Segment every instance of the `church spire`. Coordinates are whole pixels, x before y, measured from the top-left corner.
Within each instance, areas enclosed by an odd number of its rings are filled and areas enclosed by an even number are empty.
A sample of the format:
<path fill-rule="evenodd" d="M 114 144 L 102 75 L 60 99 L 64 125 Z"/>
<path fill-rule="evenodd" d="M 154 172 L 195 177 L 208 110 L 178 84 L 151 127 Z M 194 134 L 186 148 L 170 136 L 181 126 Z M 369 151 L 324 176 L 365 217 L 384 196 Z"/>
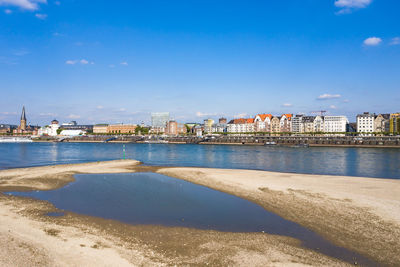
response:
<path fill-rule="evenodd" d="M 21 120 L 27 121 L 26 120 L 25 107 L 23 106 L 21 117 Z"/>

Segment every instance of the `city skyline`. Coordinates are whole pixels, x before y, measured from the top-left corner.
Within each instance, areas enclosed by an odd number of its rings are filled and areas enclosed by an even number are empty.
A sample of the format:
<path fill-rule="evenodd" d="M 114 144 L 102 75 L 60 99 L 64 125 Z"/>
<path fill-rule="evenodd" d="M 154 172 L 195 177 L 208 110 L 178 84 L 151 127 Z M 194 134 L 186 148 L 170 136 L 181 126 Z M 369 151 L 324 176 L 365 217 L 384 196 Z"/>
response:
<path fill-rule="evenodd" d="M 130 123 L 150 122 L 150 112 L 169 111 L 174 119 L 185 122 L 222 117 L 252 117 L 259 113 L 285 114 L 311 114 L 311 111 L 326 110 L 329 115 L 346 115 L 352 122 L 357 114 L 367 111 L 379 114 L 398 112 L 399 93 L 400 41 L 399 24 L 396 12 L 400 6 L 396 1 L 365 0 L 289 1 L 275 1 L 255 2 L 250 6 L 239 1 L 161 2 L 144 3 L 139 1 L 119 2 L 97 1 L 96 5 L 73 1 L 27 1 L 0 0 L 0 77 L 1 81 L 0 122 L 17 124 L 22 106 L 27 107 L 28 123 L 43 125 L 55 118 L 61 121 L 77 120 L 82 123 L 119 122 Z"/>

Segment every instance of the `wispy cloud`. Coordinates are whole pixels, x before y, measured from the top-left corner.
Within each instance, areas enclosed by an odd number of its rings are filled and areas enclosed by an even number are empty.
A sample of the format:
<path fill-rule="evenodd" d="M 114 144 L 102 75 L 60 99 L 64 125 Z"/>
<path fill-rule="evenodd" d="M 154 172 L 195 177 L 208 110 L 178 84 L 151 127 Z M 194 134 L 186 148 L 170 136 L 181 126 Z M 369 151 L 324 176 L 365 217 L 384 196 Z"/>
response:
<path fill-rule="evenodd" d="M 66 35 L 58 32 L 55 32 L 54 34 L 53 32 L 53 36 L 57 37 L 61 37 Z"/>
<path fill-rule="evenodd" d="M 366 39 L 365 39 L 363 43 L 366 46 L 378 46 L 382 41 L 382 39 L 378 37 L 370 37 Z"/>
<path fill-rule="evenodd" d="M 196 112 L 196 116 L 199 117 L 204 117 L 215 116 L 218 114 L 214 113 L 209 113 L 199 112 L 200 111 Z"/>
<path fill-rule="evenodd" d="M 395 37 L 391 39 L 390 45 L 400 45 L 400 37 Z"/>
<path fill-rule="evenodd" d="M 82 117 L 79 115 L 73 114 L 69 114 L 67 117 L 67 118 L 72 119 L 78 119 Z"/>
<path fill-rule="evenodd" d="M 292 107 L 293 105 L 289 103 L 285 103 L 281 105 L 284 107 Z"/>
<path fill-rule="evenodd" d="M 17 115 L 17 112 L 0 112 L 0 114 L 5 115 Z"/>
<path fill-rule="evenodd" d="M 128 63 L 126 62 L 121 62 L 120 64 L 124 66 L 128 66 Z"/>
<path fill-rule="evenodd" d="M 86 65 L 90 63 L 90 64 L 94 64 L 94 62 L 89 62 L 89 61 L 85 59 L 80 59 L 82 60 L 68 60 L 64 63 L 68 65 L 73 65 L 78 64 L 78 63 L 82 65 Z"/>
<path fill-rule="evenodd" d="M 45 20 L 47 18 L 47 14 L 35 14 L 35 17 L 41 20 Z"/>
<path fill-rule="evenodd" d="M 39 116 L 50 117 L 55 117 L 59 114 L 53 113 L 39 113 Z"/>
<path fill-rule="evenodd" d="M 110 64 L 109 67 L 111 68 L 115 68 L 115 65 L 114 64 Z"/>
<path fill-rule="evenodd" d="M 248 114 L 246 113 L 240 113 L 235 115 L 234 114 L 234 118 L 243 118 L 248 116 Z"/>
<path fill-rule="evenodd" d="M 6 14 L 11 14 L 12 12 L 13 11 L 9 9 L 5 9 L 4 12 Z"/>
<path fill-rule="evenodd" d="M 336 13 L 339 14 L 346 14 L 350 13 L 354 10 L 364 8 L 371 4 L 372 0 L 335 0 L 334 5 L 341 9 Z"/>
<path fill-rule="evenodd" d="M 23 56 L 29 54 L 29 51 L 24 49 L 20 49 L 22 50 L 15 50 L 13 53 L 13 55 L 18 56 Z"/>
<path fill-rule="evenodd" d="M 334 105 L 330 105 L 330 108 L 332 109 L 336 109 L 338 108 Z"/>
<path fill-rule="evenodd" d="M 47 2 L 47 0 L 0 0 L 0 5 L 9 6 L 15 6 L 20 8 L 26 10 L 34 11 L 39 9 L 39 4 L 46 4 Z"/>
<path fill-rule="evenodd" d="M 99 109 L 103 109 L 104 107 L 100 105 L 99 105 L 95 108 Z"/>
<path fill-rule="evenodd" d="M 317 100 L 323 100 L 336 99 L 341 97 L 341 95 L 339 94 L 323 94 L 319 96 L 318 95 Z"/>

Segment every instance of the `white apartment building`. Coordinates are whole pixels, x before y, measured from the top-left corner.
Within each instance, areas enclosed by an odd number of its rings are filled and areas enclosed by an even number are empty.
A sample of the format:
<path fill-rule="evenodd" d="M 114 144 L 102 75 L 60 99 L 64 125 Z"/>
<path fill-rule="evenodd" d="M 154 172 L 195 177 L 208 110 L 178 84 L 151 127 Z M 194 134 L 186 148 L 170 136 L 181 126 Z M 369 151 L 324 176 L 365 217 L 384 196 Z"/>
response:
<path fill-rule="evenodd" d="M 292 132 L 297 133 L 302 133 L 304 132 L 303 121 L 303 115 L 297 115 L 292 118 Z"/>
<path fill-rule="evenodd" d="M 333 133 L 347 132 L 347 127 L 349 123 L 349 122 L 346 116 L 325 116 L 324 119 L 324 132 Z"/>
<path fill-rule="evenodd" d="M 227 125 L 227 132 L 232 133 L 248 133 L 255 132 L 255 126 L 254 119 L 250 119 L 252 118 L 248 119 L 237 119 L 230 121 Z"/>
<path fill-rule="evenodd" d="M 357 132 L 362 133 L 371 133 L 375 132 L 375 114 L 372 114 L 368 112 L 364 112 L 363 114 L 358 114 L 356 118 L 357 128 Z"/>
<path fill-rule="evenodd" d="M 314 132 L 324 132 L 324 117 L 322 116 L 316 116 L 314 120 Z"/>
<path fill-rule="evenodd" d="M 59 122 L 57 120 L 53 120 L 49 126 L 41 127 L 39 130 L 38 134 L 40 135 L 57 136 L 57 131 L 60 127 Z"/>

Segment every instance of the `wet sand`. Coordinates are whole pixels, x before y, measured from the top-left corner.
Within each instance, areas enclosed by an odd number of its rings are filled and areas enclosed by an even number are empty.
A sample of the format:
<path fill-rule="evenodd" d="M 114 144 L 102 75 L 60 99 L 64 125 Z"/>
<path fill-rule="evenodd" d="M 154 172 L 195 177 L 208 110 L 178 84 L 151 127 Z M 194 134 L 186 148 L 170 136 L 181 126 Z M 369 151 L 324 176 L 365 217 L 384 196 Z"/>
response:
<path fill-rule="evenodd" d="M 224 265 L 255 266 L 320 265 L 341 266 L 348 264 L 302 247 L 299 241 L 292 238 L 261 233 L 230 233 L 174 227 L 152 226 L 133 226 L 113 221 L 70 213 L 60 217 L 48 217 L 45 213 L 57 211 L 50 203 L 42 201 L 0 194 L 0 266 L 26 265 L 35 266 L 59 266 L 84 265 L 88 266 L 121 265 Z M 151 167 L 137 165 L 140 163 L 132 160 L 50 166 L 7 170 L 0 171 L 0 191 L 50 190 L 61 187 L 74 180 L 73 173 L 114 173 L 151 171 L 179 178 L 248 199 L 285 218 L 298 223 L 316 232 L 336 244 L 358 252 L 382 264 L 395 265 L 400 261 L 400 180 L 277 173 L 261 171 L 194 168 Z"/>

